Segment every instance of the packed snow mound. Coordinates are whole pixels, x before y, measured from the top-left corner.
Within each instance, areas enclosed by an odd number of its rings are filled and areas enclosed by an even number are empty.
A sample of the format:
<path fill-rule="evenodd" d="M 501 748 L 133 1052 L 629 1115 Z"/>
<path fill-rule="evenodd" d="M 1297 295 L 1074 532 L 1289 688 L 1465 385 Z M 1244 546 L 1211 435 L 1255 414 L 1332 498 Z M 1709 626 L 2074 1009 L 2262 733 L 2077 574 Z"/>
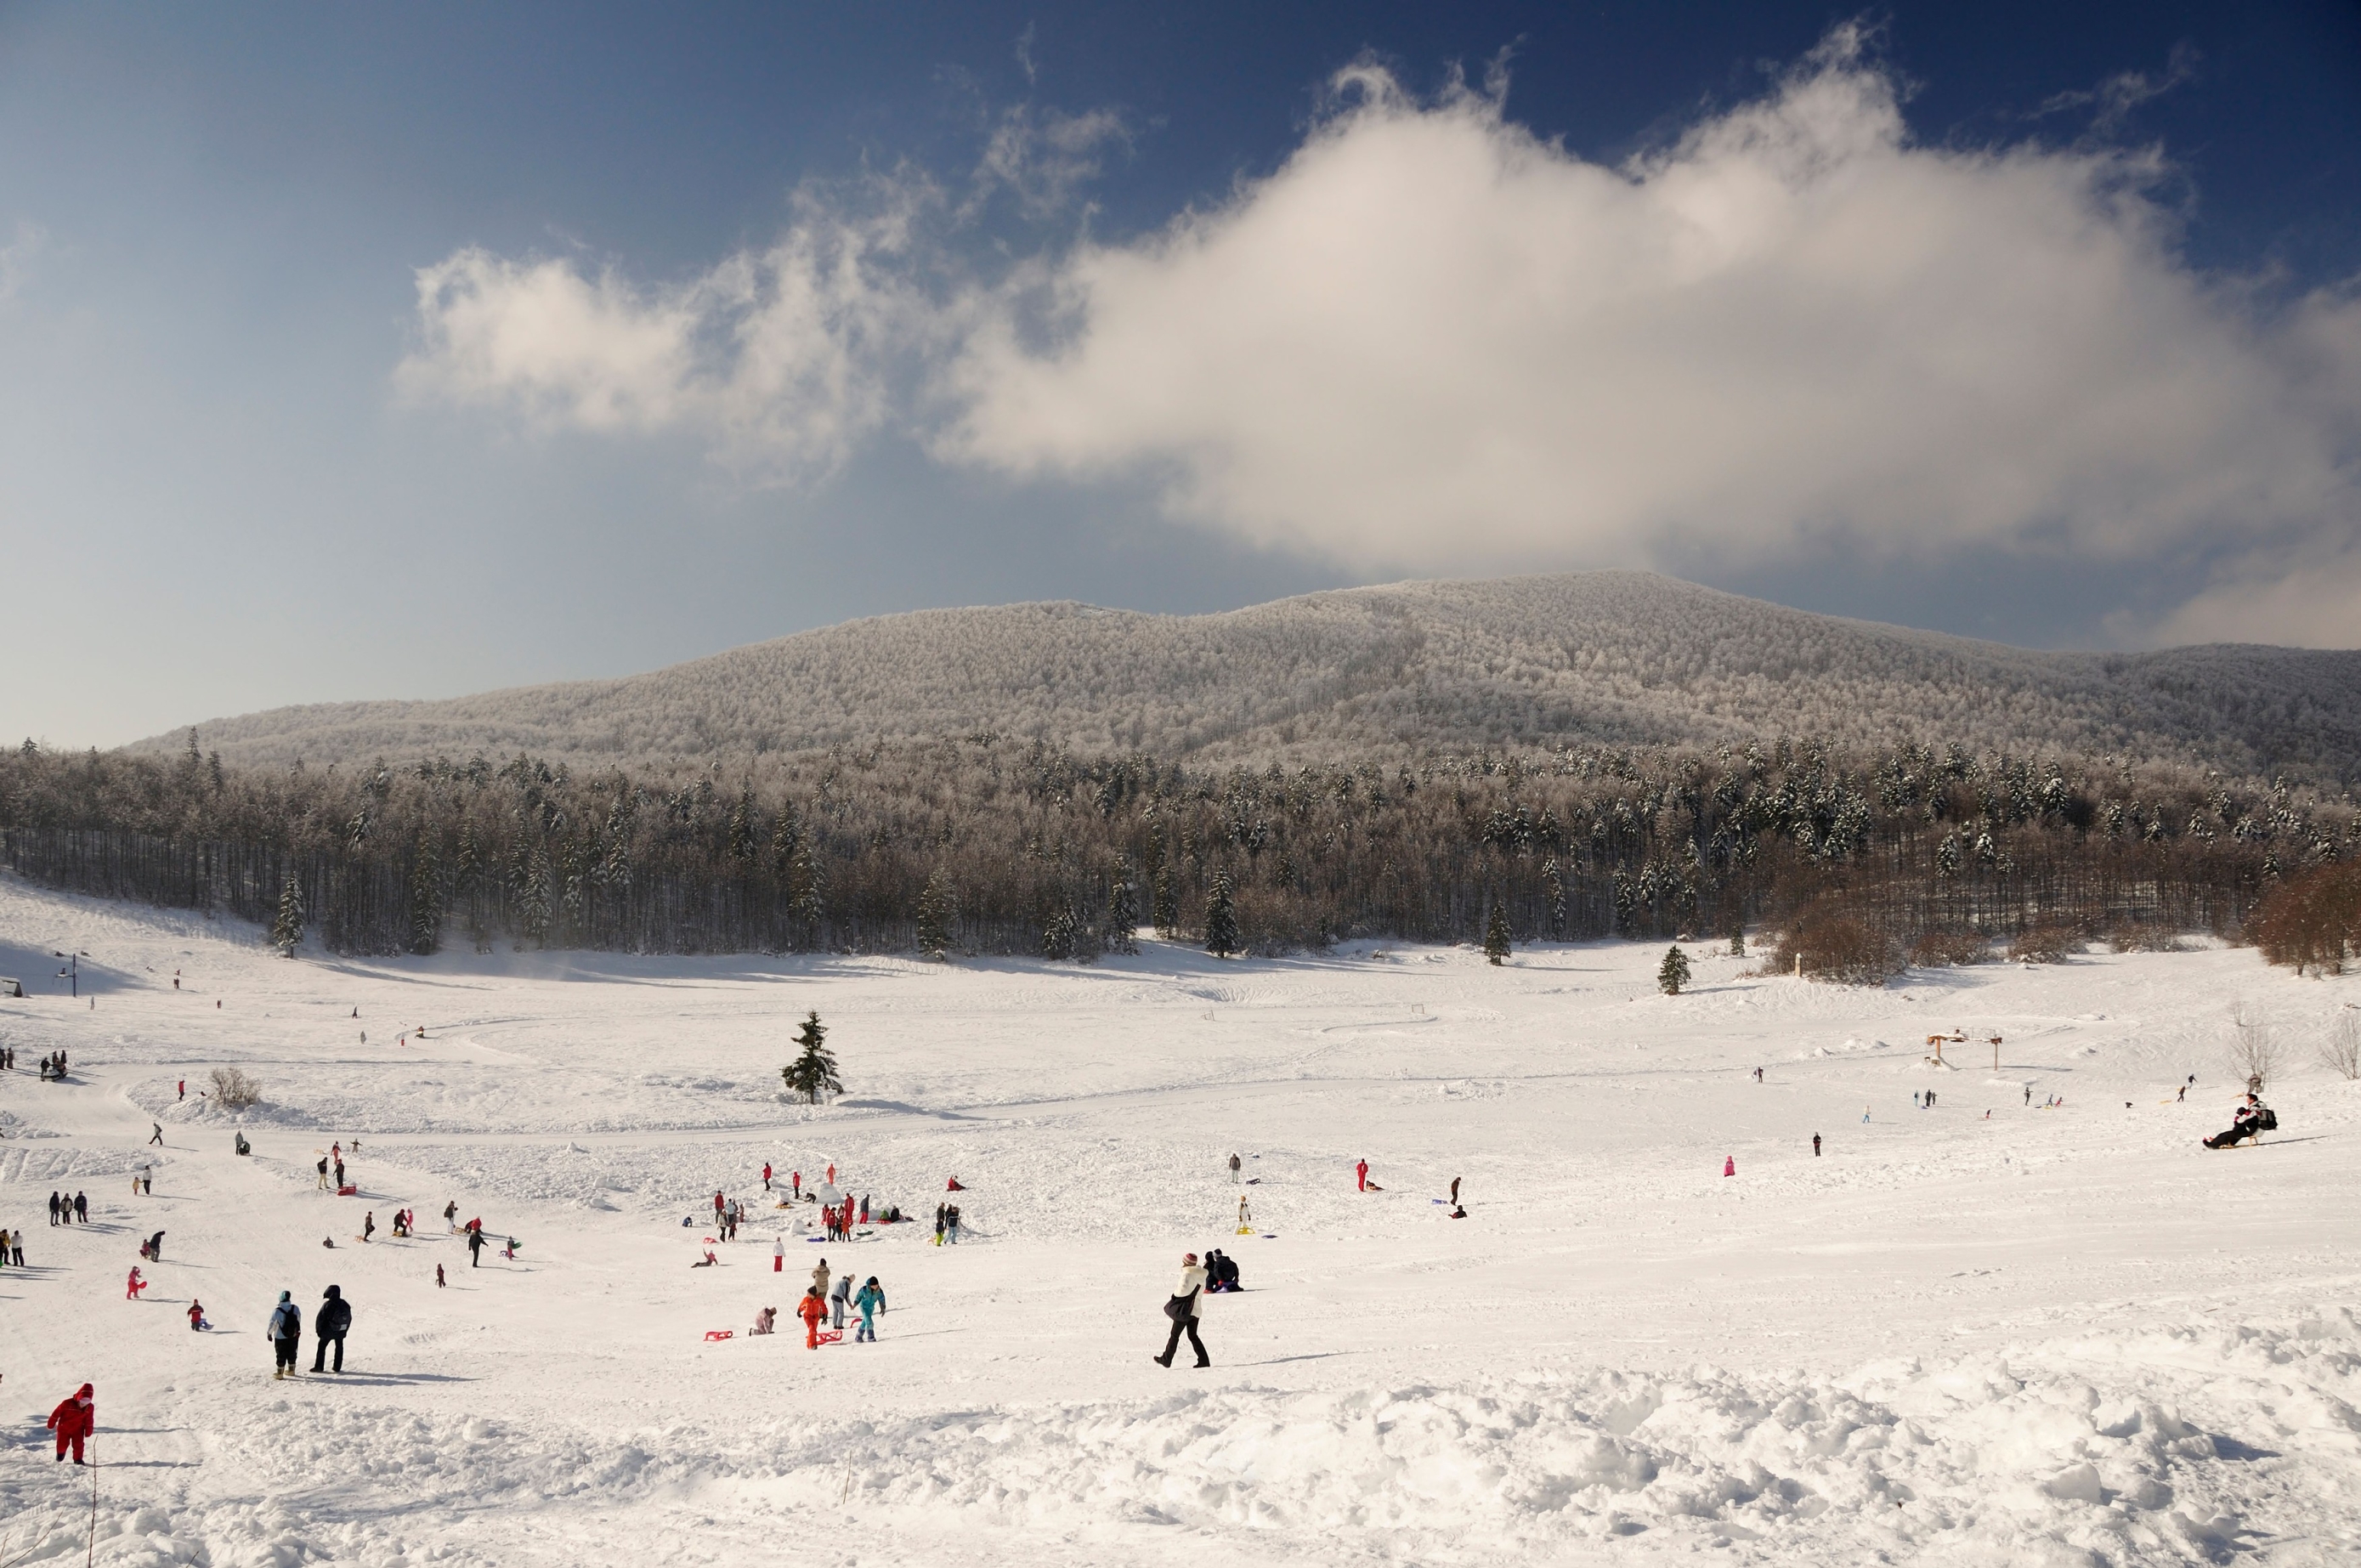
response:
<path fill-rule="evenodd" d="M 956 1524 L 965 1561 L 1018 1561 L 1034 1531 L 1096 1530 L 1112 1552 L 1178 1535 L 1250 1530 L 1256 1555 L 1276 1561 L 1554 1563 L 1585 1543 L 1627 1538 L 1673 1551 L 1738 1544 L 1777 1561 L 2180 1564 L 2332 1534 L 2361 1512 L 2361 1343 L 2345 1312 L 2273 1327 L 2195 1325 L 2018 1347 L 1998 1355 L 1873 1364 L 1839 1377 L 1696 1368 L 1681 1376 L 1599 1371 L 1337 1392 L 1194 1388 L 1157 1399 L 990 1408 L 885 1420 L 797 1419 L 741 1427 L 690 1425 L 624 1433 L 555 1431 L 489 1418 L 357 1407 L 325 1429 L 257 1408 L 222 1456 L 266 1498 L 301 1495 L 325 1470 L 347 1477 L 335 1524 L 302 1519 L 252 1496 L 111 1510 L 100 1527 L 110 1562 L 402 1561 L 423 1520 L 477 1513 L 540 1514 L 553 1550 L 605 1508 L 655 1509 L 658 1533 L 721 1517 L 754 1539 L 853 1528 L 872 1541 Z M 87 1520 L 19 1477 L 0 1486 L 37 1534 L 79 1544 Z M 731 1343 L 721 1376 L 802 1349 L 783 1339 Z M 434 1550 L 441 1561 L 488 1561 L 463 1540 Z"/>

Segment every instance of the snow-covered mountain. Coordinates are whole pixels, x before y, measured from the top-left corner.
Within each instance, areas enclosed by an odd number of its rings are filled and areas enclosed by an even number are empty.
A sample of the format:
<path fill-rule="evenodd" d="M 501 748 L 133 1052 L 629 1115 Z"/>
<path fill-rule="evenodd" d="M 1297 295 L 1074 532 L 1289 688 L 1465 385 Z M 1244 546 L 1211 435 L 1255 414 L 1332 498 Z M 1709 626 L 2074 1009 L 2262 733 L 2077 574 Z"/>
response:
<path fill-rule="evenodd" d="M 2348 780 L 2361 771 L 2361 652 L 2218 645 L 2140 654 L 2055 653 L 1808 613 L 1642 573 L 1599 572 L 1467 582 L 1427 582 L 1320 592 L 1221 614 L 1166 617 L 1061 602 L 895 614 L 807 631 L 625 679 L 548 684 L 452 699 L 308 705 L 202 723 L 202 742 L 235 763 L 528 751 L 598 762 L 738 754 L 890 738 L 999 730 L 1099 752 L 1139 750 L 1205 760 L 1341 757 L 1379 749 L 1546 743 L 1719 741 L 1807 733 L 1850 743 L 1906 736 L 1985 747 L 2061 749 L 2188 759 L 2248 773 L 2293 767 Z M 137 749 L 183 746 L 180 730 Z"/>

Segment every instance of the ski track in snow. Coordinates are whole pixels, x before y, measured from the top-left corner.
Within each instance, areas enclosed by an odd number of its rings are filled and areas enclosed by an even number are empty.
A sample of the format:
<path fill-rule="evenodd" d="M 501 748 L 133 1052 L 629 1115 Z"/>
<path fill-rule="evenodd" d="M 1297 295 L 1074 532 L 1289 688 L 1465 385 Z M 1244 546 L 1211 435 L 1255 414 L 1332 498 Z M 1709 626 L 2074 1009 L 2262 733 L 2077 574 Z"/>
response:
<path fill-rule="evenodd" d="M 0 1563 L 737 1563 L 775 1554 L 847 1563 L 1177 1563 L 1213 1553 L 1282 1563 L 1637 1563 L 1701 1552 L 1756 1563 L 2299 1564 L 2361 1562 L 2361 1213 L 2352 1166 L 2361 1091 L 2311 1060 L 2311 1042 L 2361 981 L 2301 981 L 2225 948 L 1922 973 L 1874 992 L 1804 984 L 1698 948 L 1690 994 L 1655 994 L 1656 944 L 1534 947 L 1497 970 L 1474 952 L 1368 942 L 1300 959 L 1223 963 L 1164 945 L 1096 966 L 511 953 L 390 961 L 271 958 L 246 927 L 0 884 L 0 948 L 82 947 L 92 995 L 0 1002 L 0 1034 L 25 1062 L 63 1046 L 72 1082 L 0 1074 L 0 1224 L 24 1229 L 29 1268 L 0 1270 Z M 693 1270 L 717 1190 L 756 1201 L 763 1161 L 928 1215 L 955 1172 L 972 1234 L 938 1251 L 920 1224 L 817 1245 L 811 1210 L 763 1207 L 719 1268 Z M 2287 1043 L 2275 1138 L 2232 1153 L 2196 1147 L 2227 1112 L 2226 1016 L 2240 999 L 2264 1008 Z M 346 1373 L 274 1382 L 261 1327 L 280 1288 L 311 1308 L 332 1280 L 357 1303 Z M 1177 1253 L 1218 1244 L 1240 1257 L 1248 1290 L 1204 1304 L 1211 1371 L 1153 1367 Z M 784 1320 L 821 1255 L 887 1288 L 880 1344 L 806 1350 Z M 850 1092 L 817 1110 L 782 1102 L 775 1073 L 807 1008 L 828 1020 Z M 100 1387 L 95 1550 L 87 1473 L 50 1463 L 42 1417 L 85 1377 Z M 439 1215 L 450 1199 L 522 1251 L 473 1270 Z M 265 1102 L 234 1116 L 198 1097 L 220 1064 L 261 1080 Z M 138 1235 L 168 1232 L 148 1300 L 122 1299 Z M 317 1191 L 313 1161 L 357 1137 L 350 1200 Z M 43 1201 L 55 1186 L 90 1196 L 92 1225 L 49 1228 Z M 1932 1066 L 1921 1041 L 1956 1025 L 1971 1037 Z M 763 1304 L 782 1310 L 778 1338 L 745 1334 Z M 1460 1176 L 1469 1219 L 1432 1202 Z M 1240 1195 L 1267 1235 L 1231 1236 Z M 423 1234 L 387 1236 L 405 1202 Z M 1358 1156 L 1385 1191 L 1353 1190 Z M 192 1295 L 216 1327 L 187 1332 Z"/>

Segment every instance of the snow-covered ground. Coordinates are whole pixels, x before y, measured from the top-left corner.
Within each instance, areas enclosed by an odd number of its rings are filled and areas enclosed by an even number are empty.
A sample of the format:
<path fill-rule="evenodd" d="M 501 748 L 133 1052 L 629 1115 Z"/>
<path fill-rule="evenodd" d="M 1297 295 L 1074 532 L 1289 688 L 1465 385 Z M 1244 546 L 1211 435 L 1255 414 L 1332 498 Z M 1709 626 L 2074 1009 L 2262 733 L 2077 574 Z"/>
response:
<path fill-rule="evenodd" d="M 1093 966 L 531 954 L 376 962 L 269 956 L 247 929 L 0 884 L 0 968 L 40 993 L 0 1007 L 20 1070 L 0 1076 L 0 1225 L 24 1229 L 28 1269 L 0 1272 L 0 1563 L 82 1559 L 93 1523 L 88 1474 L 51 1464 L 40 1421 L 77 1383 L 98 1385 L 98 1562 L 181 1563 L 1483 1563 L 1652 1561 L 1665 1553 L 1777 1563 L 2308 1563 L 2361 1560 L 2359 1086 L 2324 1071 L 2312 1045 L 2361 981 L 2303 981 L 2233 948 L 1920 973 L 1875 992 L 1752 977 L 1748 961 L 1700 954 L 1687 995 L 1656 993 L 1657 944 L 1532 948 L 1496 970 L 1472 951 L 1364 944 L 1325 957 L 1224 962 L 1165 946 Z M 768 1209 L 714 1268 L 693 1268 L 717 1189 L 758 1203 L 764 1160 L 930 1216 L 954 1174 L 974 1234 L 952 1250 L 915 1223 L 825 1247 L 804 1238 L 812 1211 Z M 2203 1151 L 2235 1098 L 2224 1046 L 2240 1000 L 2274 1019 L 2290 1061 L 2270 1093 L 2282 1130 L 2253 1149 Z M 346 1374 L 274 1382 L 262 1325 L 281 1288 L 311 1309 L 335 1282 L 357 1307 Z M 820 1255 L 888 1292 L 878 1343 L 807 1349 L 785 1317 Z M 1248 1289 L 1204 1304 L 1210 1371 L 1152 1365 L 1181 1251 L 1235 1254 Z M 778 1096 L 793 1025 L 812 1008 L 828 1023 L 848 1092 L 815 1113 Z M 260 1080 L 249 1160 L 202 1091 L 218 1065 Z M 522 1250 L 474 1270 L 440 1217 L 449 1201 Z M 357 1198 L 319 1192 L 313 1163 L 335 1137 L 349 1146 Z M 138 1235 L 169 1233 L 146 1300 L 123 1299 Z M 44 1205 L 55 1187 L 86 1192 L 93 1223 L 52 1230 Z M 83 948 L 82 1003 L 63 997 L 52 949 Z M 1924 1037 L 1957 1027 L 1975 1042 L 1927 1065 Z M 72 1081 L 38 1082 L 33 1059 L 62 1046 Z M 762 1305 L 782 1310 L 777 1338 L 746 1334 Z M 1460 1177 L 1466 1219 L 1434 1202 Z M 387 1238 L 405 1203 L 424 1234 Z"/>

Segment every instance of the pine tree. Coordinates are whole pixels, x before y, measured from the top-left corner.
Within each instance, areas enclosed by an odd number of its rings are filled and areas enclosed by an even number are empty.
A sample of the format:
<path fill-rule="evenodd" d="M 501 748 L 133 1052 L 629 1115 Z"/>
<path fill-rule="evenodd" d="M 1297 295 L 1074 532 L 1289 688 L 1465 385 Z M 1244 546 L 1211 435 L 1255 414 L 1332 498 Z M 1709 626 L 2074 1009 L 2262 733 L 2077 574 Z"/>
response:
<path fill-rule="evenodd" d="M 1154 876 L 1152 923 L 1159 935 L 1169 939 L 1177 937 L 1179 926 L 1179 907 L 1177 893 L 1170 868 L 1159 868 Z"/>
<path fill-rule="evenodd" d="M 303 901 L 297 879 L 291 873 L 284 883 L 276 918 L 271 928 L 270 941 L 282 957 L 292 958 L 302 940 L 304 930 Z"/>
<path fill-rule="evenodd" d="M 826 907 L 825 872 L 813 853 L 808 834 L 799 838 L 792 851 L 788 872 L 789 912 L 802 928 L 796 945 L 807 951 L 819 947 Z"/>
<path fill-rule="evenodd" d="M 823 1046 L 827 1032 L 816 1011 L 811 1011 L 798 1029 L 795 1043 L 801 1047 L 797 1058 L 782 1069 L 783 1079 L 789 1091 L 803 1098 L 807 1104 L 818 1105 L 823 1094 L 834 1094 L 842 1092 L 834 1055 Z"/>
<path fill-rule="evenodd" d="M 1041 946 L 1043 956 L 1053 960 L 1076 958 L 1076 939 L 1077 921 L 1071 906 L 1060 906 L 1050 914 L 1044 926 Z"/>
<path fill-rule="evenodd" d="M 1227 872 L 1216 870 L 1210 880 L 1205 917 L 1206 950 L 1219 958 L 1228 958 L 1239 949 L 1239 936 L 1231 882 Z"/>
<path fill-rule="evenodd" d="M 1658 970 L 1658 982 L 1662 991 L 1668 995 L 1678 995 L 1690 978 L 1690 967 L 1688 959 L 1679 946 L 1674 944 L 1667 950 Z"/>
<path fill-rule="evenodd" d="M 1549 928 L 1552 939 L 1564 939 L 1567 924 L 1567 905 L 1565 883 L 1558 861 L 1552 858 L 1545 861 L 1543 869 L 1546 890 Z"/>
<path fill-rule="evenodd" d="M 1486 930 L 1484 950 L 1489 963 L 1496 966 L 1501 965 L 1511 951 L 1511 934 L 1504 905 L 1496 900 L 1492 905 Z"/>
<path fill-rule="evenodd" d="M 952 938 L 952 925 L 955 915 L 955 896 L 943 872 L 939 868 L 931 873 L 918 901 L 916 913 L 918 948 L 923 957 L 935 961 L 946 961 Z"/>
<path fill-rule="evenodd" d="M 752 865 L 756 843 L 754 795 L 751 784 L 742 786 L 728 823 L 725 853 L 741 873 Z"/>
<path fill-rule="evenodd" d="M 1733 916 L 1730 930 L 1730 945 L 1728 956 L 1735 958 L 1742 958 L 1746 956 L 1744 924 L 1742 917 Z"/>
<path fill-rule="evenodd" d="M 1127 859 L 1118 862 L 1109 898 L 1106 928 L 1108 943 L 1113 951 L 1124 955 L 1136 955 L 1138 950 L 1136 939 L 1138 915 L 1133 869 Z"/>
<path fill-rule="evenodd" d="M 438 950 L 444 905 L 440 871 L 432 839 L 421 838 L 413 853 L 410 891 L 411 913 L 410 951 L 425 957 Z"/>

